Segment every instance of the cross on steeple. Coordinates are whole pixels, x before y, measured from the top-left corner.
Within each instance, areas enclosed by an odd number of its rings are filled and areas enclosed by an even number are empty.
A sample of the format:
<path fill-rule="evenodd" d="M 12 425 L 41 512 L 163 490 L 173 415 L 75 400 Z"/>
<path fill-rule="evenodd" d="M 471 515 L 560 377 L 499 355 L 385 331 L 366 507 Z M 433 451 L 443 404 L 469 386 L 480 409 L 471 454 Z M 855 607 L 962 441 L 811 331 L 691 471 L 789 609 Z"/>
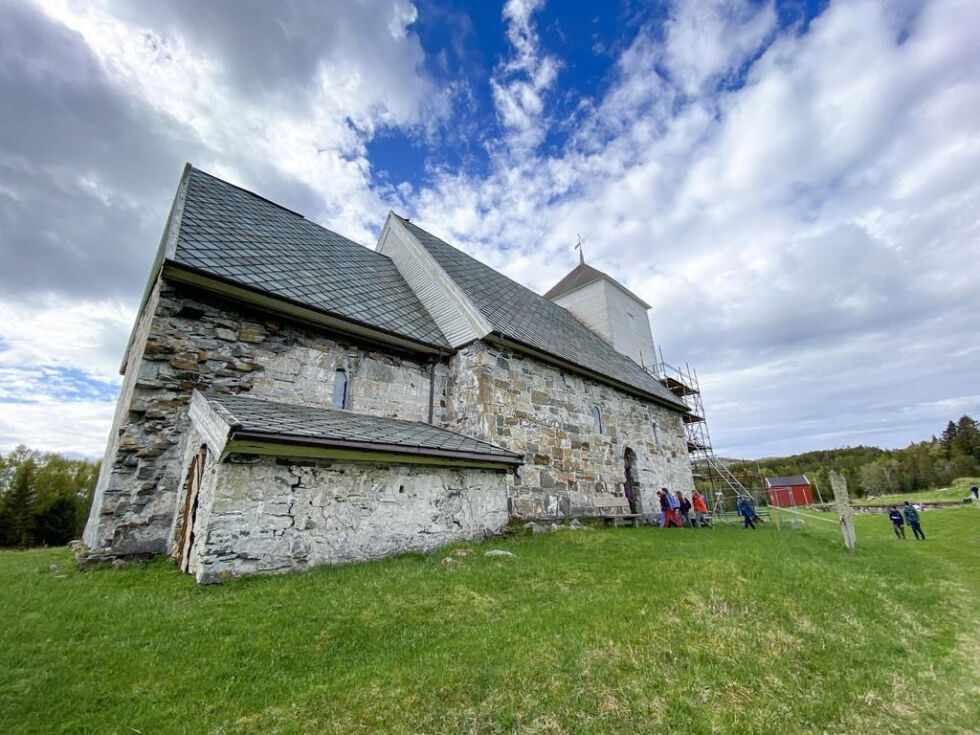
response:
<path fill-rule="evenodd" d="M 579 233 L 577 243 L 574 247 L 574 249 L 579 251 L 580 264 L 585 264 L 584 255 L 584 251 L 582 245 L 582 239 Z"/>

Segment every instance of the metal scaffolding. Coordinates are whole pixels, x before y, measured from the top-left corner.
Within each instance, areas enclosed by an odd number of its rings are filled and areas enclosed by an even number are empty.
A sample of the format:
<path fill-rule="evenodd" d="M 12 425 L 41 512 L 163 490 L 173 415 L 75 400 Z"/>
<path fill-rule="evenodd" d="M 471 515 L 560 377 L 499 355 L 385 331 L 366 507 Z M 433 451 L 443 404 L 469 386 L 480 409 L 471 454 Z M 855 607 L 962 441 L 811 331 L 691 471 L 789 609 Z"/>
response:
<path fill-rule="evenodd" d="M 737 496 L 742 495 L 748 497 L 754 505 L 758 505 L 757 497 L 766 498 L 765 493 L 761 491 L 761 478 L 739 477 L 713 452 L 709 429 L 705 414 L 697 373 L 687 364 L 682 368 L 671 365 L 665 361 L 660 350 L 660 361 L 650 371 L 659 382 L 684 402 L 690 411 L 684 417 L 687 442 L 692 472 L 696 485 L 708 501 L 712 515 L 718 517 L 726 513 L 734 512 Z M 753 487 L 752 480 L 759 480 L 760 487 Z"/>

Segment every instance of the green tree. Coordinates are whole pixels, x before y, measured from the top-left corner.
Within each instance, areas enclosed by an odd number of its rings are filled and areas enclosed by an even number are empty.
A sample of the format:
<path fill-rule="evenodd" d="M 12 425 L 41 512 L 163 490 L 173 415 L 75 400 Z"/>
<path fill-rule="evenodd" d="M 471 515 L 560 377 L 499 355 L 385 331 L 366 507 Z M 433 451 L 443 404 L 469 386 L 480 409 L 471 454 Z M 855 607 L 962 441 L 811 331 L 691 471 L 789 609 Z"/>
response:
<path fill-rule="evenodd" d="M 34 537 L 35 544 L 53 546 L 65 545 L 76 537 L 76 503 L 73 498 L 63 496 L 55 499 L 46 509 L 38 512 L 35 518 Z"/>
<path fill-rule="evenodd" d="M 36 469 L 36 464 L 32 457 L 16 466 L 9 489 L 5 493 L 3 499 L 3 513 L 5 517 L 4 525 L 6 536 L 3 540 L 3 545 L 23 547 L 32 546 L 34 539 L 35 494 L 33 480 Z"/>
<path fill-rule="evenodd" d="M 980 430 L 975 420 L 965 415 L 957 421 L 955 436 L 952 442 L 953 453 L 970 457 L 976 459 L 980 459 Z"/>

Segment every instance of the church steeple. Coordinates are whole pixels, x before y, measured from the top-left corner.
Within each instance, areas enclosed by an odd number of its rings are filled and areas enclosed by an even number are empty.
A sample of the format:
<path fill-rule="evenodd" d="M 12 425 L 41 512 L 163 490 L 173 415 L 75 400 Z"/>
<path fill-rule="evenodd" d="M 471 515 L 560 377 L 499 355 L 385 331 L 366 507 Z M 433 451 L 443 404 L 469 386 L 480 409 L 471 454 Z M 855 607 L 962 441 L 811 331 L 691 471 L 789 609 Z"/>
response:
<path fill-rule="evenodd" d="M 580 239 L 574 248 L 579 251 L 579 264 L 543 296 L 568 310 L 581 322 L 618 351 L 644 366 L 653 366 L 656 361 L 649 319 L 647 315 L 650 305 L 607 274 L 600 271 L 585 262 Z"/>

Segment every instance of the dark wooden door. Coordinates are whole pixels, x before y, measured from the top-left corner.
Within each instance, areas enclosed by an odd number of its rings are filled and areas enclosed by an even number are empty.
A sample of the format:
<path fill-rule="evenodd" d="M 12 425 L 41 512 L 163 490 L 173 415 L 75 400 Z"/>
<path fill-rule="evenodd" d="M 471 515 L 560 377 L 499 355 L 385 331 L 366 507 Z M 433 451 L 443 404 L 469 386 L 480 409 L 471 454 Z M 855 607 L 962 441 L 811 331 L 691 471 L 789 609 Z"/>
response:
<path fill-rule="evenodd" d="M 204 469 L 207 457 L 207 447 L 203 445 L 191 462 L 186 480 L 186 487 L 180 543 L 178 551 L 178 566 L 180 570 L 185 572 L 189 571 L 189 564 L 195 541 L 195 526 L 200 487 L 203 477 Z"/>

